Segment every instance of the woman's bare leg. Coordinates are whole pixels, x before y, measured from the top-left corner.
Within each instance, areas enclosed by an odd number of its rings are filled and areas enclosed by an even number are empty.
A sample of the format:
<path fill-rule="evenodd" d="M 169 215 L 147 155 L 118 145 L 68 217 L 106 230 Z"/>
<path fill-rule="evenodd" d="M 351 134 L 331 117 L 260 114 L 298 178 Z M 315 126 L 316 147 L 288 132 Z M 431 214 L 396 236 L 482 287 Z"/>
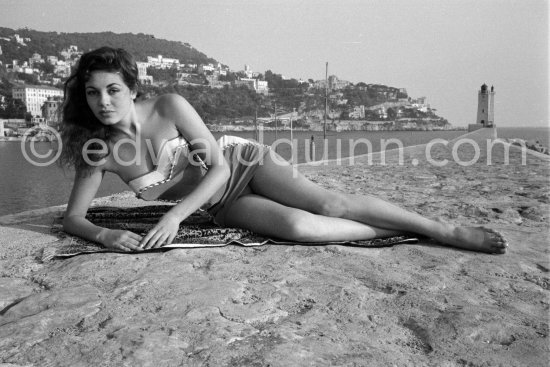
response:
<path fill-rule="evenodd" d="M 250 184 L 253 193 L 267 198 L 280 204 L 323 216 L 341 218 L 362 223 L 369 226 L 401 232 L 411 232 L 427 236 L 447 245 L 478 251 L 494 253 L 505 253 L 507 244 L 500 234 L 488 229 L 480 227 L 459 227 L 449 224 L 429 219 L 417 213 L 411 212 L 385 201 L 372 196 L 362 195 L 352 195 L 334 192 L 323 188 L 310 181 L 281 158 L 269 153 L 256 172 Z"/>
<path fill-rule="evenodd" d="M 367 225 L 359 222 L 341 218 L 329 217 L 311 213 L 307 211 L 283 205 L 265 197 L 253 194 L 247 194 L 238 198 L 226 212 L 225 220 L 226 226 L 245 228 L 257 233 L 271 237 L 301 242 L 351 241 L 386 237 L 404 234 L 398 231 L 383 229 Z"/>

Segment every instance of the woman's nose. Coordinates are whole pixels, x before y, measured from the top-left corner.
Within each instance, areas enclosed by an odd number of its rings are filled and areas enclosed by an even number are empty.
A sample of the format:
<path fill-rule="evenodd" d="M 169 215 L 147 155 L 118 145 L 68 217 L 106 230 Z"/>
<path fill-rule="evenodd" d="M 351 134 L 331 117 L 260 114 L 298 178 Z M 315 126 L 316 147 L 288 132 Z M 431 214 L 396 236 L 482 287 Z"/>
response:
<path fill-rule="evenodd" d="M 106 93 L 101 93 L 100 96 L 99 100 L 100 106 L 106 106 L 110 105 L 110 98 L 108 94 Z"/>

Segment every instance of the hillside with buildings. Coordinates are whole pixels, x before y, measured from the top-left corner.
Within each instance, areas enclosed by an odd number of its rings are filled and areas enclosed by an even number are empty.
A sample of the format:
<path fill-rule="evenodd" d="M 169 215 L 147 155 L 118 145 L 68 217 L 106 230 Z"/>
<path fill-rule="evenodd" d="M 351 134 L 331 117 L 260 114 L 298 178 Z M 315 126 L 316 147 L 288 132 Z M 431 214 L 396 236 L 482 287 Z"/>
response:
<path fill-rule="evenodd" d="M 139 34 L 39 32 L 27 29 L 13 30 L 0 27 L 0 119 L 7 119 L 5 133 L 17 134 L 17 130 L 37 125 L 57 126 L 63 95 L 63 82 L 68 78 L 83 52 L 104 45 L 123 47 L 136 56 L 143 99 L 164 93 L 177 93 L 188 99 L 212 130 L 249 129 L 260 123 L 267 129 L 288 127 L 291 119 L 295 128 L 317 130 L 325 126 L 331 130 L 419 130 L 448 129 L 453 128 L 445 119 L 437 115 L 425 97 L 415 98 L 408 96 L 406 89 L 377 84 L 351 83 L 332 75 L 326 80 L 300 80 L 285 77 L 270 70 L 261 73 L 246 65 L 240 70 L 232 70 L 227 66 L 205 55 L 186 43 L 157 39 L 150 35 Z"/>

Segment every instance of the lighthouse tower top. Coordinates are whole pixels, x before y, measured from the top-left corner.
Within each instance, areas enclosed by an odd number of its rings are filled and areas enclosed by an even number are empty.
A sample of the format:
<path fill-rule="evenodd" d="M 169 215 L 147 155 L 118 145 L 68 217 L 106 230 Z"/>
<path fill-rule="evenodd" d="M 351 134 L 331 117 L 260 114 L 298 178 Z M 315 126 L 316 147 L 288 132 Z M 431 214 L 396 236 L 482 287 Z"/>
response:
<path fill-rule="evenodd" d="M 494 97 L 495 95 L 494 86 L 491 86 L 490 91 L 486 84 L 483 84 L 480 89 L 478 93 L 478 104 L 476 124 L 480 124 L 484 127 L 493 127 L 494 123 Z"/>

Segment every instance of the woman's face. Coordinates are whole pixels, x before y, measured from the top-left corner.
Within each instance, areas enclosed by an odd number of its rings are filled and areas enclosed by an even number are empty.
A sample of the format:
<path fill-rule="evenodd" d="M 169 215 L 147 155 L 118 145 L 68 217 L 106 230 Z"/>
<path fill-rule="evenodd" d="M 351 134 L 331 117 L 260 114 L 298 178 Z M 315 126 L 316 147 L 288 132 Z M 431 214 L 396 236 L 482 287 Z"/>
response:
<path fill-rule="evenodd" d="M 85 84 L 86 99 L 89 106 L 96 117 L 105 125 L 114 125 L 124 120 L 128 117 L 133 105 L 133 101 L 136 96 L 136 92 L 129 89 L 119 73 L 106 71 L 93 71 L 90 76 L 89 80 Z"/>

